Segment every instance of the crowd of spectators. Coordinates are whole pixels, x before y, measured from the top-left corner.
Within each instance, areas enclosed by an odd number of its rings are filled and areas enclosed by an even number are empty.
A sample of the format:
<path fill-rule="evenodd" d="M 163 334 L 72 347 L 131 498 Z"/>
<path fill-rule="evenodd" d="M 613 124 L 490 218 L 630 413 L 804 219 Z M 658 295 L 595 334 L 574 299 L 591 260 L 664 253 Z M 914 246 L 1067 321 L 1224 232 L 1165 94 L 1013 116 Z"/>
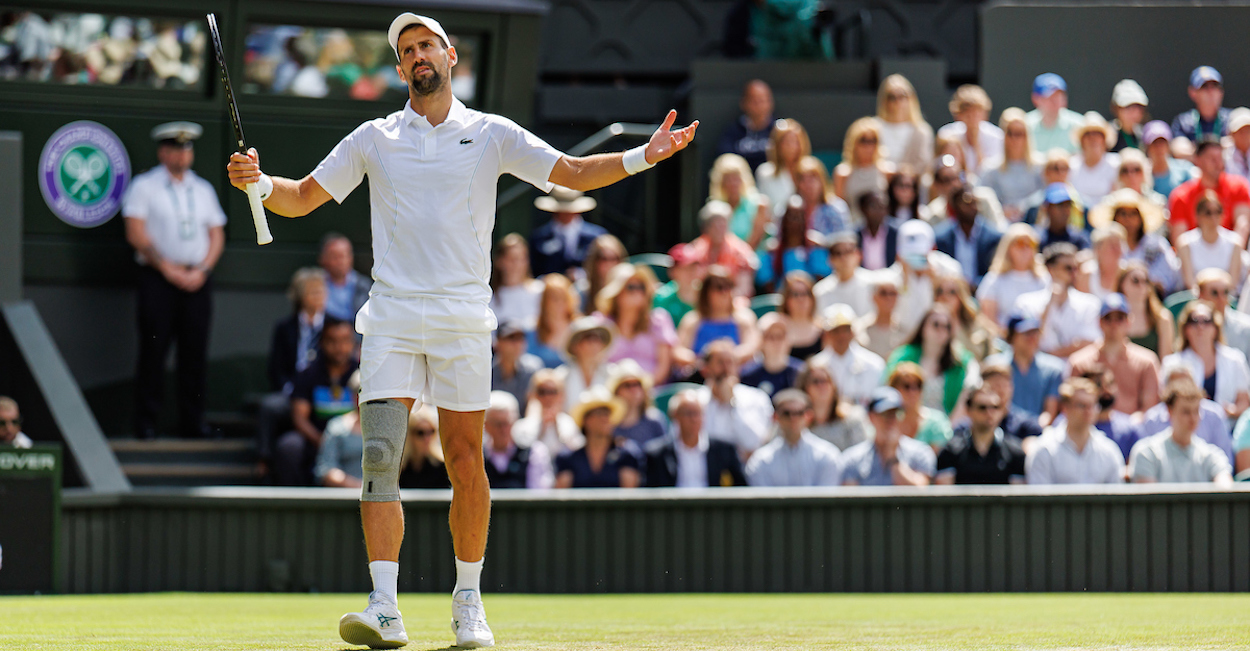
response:
<path fill-rule="evenodd" d="M 485 461 L 493 486 L 514 488 L 895 485 L 1014 483 L 1230 482 L 1250 465 L 1250 296 L 1240 300 L 1250 260 L 1245 241 L 1250 232 L 1250 108 L 1224 109 L 1219 72 L 1204 66 L 1192 72 L 1189 93 L 1196 107 L 1169 123 L 1149 119 L 1149 100 L 1138 84 L 1124 79 L 1111 92 L 1112 120 L 1067 109 L 1065 80 L 1049 72 L 1034 80 L 1031 111 L 1010 107 L 991 125 L 991 100 L 978 86 L 960 86 L 949 104 L 952 121 L 935 129 L 922 118 L 912 84 L 895 74 L 881 83 L 877 115 L 856 120 L 847 131 L 840 162 L 831 170 L 815 155 L 801 123 L 775 115 L 769 85 L 757 79 L 744 86 L 741 117 L 720 139 L 696 239 L 634 261 L 618 238 L 584 219 L 596 200 L 560 187 L 534 204 L 552 218 L 529 234 L 503 235 L 494 250 L 492 309 L 498 317 Z M 301 270 L 292 282 L 293 316 L 275 327 L 274 392 L 290 403 L 291 429 L 274 437 L 272 466 L 283 483 L 351 484 L 353 473 L 341 459 L 358 453 L 348 327 L 368 284 L 351 270 L 350 242 L 330 235 L 323 244 L 322 269 Z M 410 473 L 432 486 L 444 481 L 428 413 L 415 431 Z"/>
<path fill-rule="evenodd" d="M 201 22 L 182 20 L 88 13 L 0 10 L 0 79 L 75 84 L 119 85 L 179 89 L 197 85 L 204 72 L 207 36 Z"/>
<path fill-rule="evenodd" d="M 243 71 L 243 90 L 247 92 L 319 98 L 327 97 L 374 101 L 402 101 L 408 90 L 395 73 L 394 51 L 387 42 L 385 32 L 378 30 L 349 30 L 341 28 L 319 28 L 291 25 L 251 25 L 247 34 L 245 63 Z M 476 96 L 475 56 L 476 39 L 451 37 L 452 44 L 457 48 L 460 63 L 453 69 L 451 83 L 456 97 L 471 103 Z"/>

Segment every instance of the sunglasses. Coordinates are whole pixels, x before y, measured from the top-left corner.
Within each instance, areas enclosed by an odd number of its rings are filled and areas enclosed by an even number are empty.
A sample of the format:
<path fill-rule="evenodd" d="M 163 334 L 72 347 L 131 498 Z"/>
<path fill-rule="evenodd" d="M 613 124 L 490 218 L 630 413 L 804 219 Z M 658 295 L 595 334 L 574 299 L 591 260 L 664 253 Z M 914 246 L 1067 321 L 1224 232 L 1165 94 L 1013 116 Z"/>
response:
<path fill-rule="evenodd" d="M 1128 284 L 1138 285 L 1144 285 L 1149 283 L 1146 278 L 1139 276 L 1132 276 L 1125 279 Z"/>
<path fill-rule="evenodd" d="M 645 285 L 641 283 L 629 283 L 624 286 L 624 290 L 627 292 L 631 292 L 642 293 L 646 291 Z"/>
<path fill-rule="evenodd" d="M 1216 208 L 1214 209 L 1208 208 L 1196 211 L 1197 215 L 1214 216 L 1218 216 L 1222 214 L 1222 208 Z"/>
<path fill-rule="evenodd" d="M 1124 168 L 1119 171 L 1120 175 L 1136 174 L 1140 174 L 1144 173 L 1143 168 L 1139 167 L 1130 167 L 1128 168 Z"/>
<path fill-rule="evenodd" d="M 880 297 L 885 298 L 897 297 L 899 294 L 899 292 L 895 290 L 877 290 L 876 295 Z"/>
<path fill-rule="evenodd" d="M 1214 322 L 1212 318 L 1206 317 L 1196 317 L 1188 320 L 1187 325 L 1199 326 L 1212 325 Z"/>
<path fill-rule="evenodd" d="M 875 138 L 863 138 L 858 141 L 858 144 L 865 145 L 874 145 L 878 144 L 878 140 Z"/>
<path fill-rule="evenodd" d="M 895 388 L 899 391 L 906 391 L 910 392 L 915 391 L 919 391 L 922 389 L 922 385 L 917 382 L 905 382 L 903 383 L 899 383 Z"/>
<path fill-rule="evenodd" d="M 1127 316 L 1123 313 L 1119 312 L 1112 312 L 1102 317 L 1102 320 L 1112 322 L 1122 322 L 1127 320 Z"/>
<path fill-rule="evenodd" d="M 553 396 L 559 394 L 559 389 L 551 387 L 541 387 L 537 389 L 536 394 L 539 396 Z"/>
<path fill-rule="evenodd" d="M 999 410 L 1000 406 L 990 404 L 980 403 L 972 406 L 971 410 L 979 412 L 987 412 Z"/>
<path fill-rule="evenodd" d="M 951 327 L 951 323 L 944 321 L 930 321 L 928 325 L 935 328 L 943 330 L 949 330 Z"/>
<path fill-rule="evenodd" d="M 435 434 L 436 430 L 432 428 L 415 428 L 411 430 L 411 432 L 420 436 L 425 437 L 431 436 Z"/>
<path fill-rule="evenodd" d="M 780 410 L 776 412 L 779 417 L 784 418 L 795 418 L 803 416 L 807 413 L 807 409 L 800 409 L 798 410 Z"/>
<path fill-rule="evenodd" d="M 899 101 L 904 100 L 908 98 L 908 94 L 901 92 L 887 94 L 886 98 L 890 101 Z"/>
<path fill-rule="evenodd" d="M 1022 131 L 1013 130 L 1009 130 L 1004 134 L 1008 137 L 1018 138 L 1022 138 L 1026 136 L 1026 132 Z"/>

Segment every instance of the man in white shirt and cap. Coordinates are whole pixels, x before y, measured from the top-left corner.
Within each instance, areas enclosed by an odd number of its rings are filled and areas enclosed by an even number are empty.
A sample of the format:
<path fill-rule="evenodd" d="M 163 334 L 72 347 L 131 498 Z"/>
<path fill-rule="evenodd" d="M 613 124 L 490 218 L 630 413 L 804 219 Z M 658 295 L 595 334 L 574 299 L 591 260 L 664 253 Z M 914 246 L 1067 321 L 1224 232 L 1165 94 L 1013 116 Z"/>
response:
<path fill-rule="evenodd" d="M 200 125 L 189 122 L 172 122 L 159 125 L 150 134 L 157 143 L 159 165 L 135 177 L 123 200 L 121 211 L 124 218 L 127 242 L 135 249 L 140 268 L 137 297 L 138 311 L 139 355 L 136 374 L 135 435 L 146 440 L 156 437 L 163 394 L 165 363 L 171 343 L 177 345 L 178 407 L 178 435 L 185 437 L 200 437 L 206 434 L 204 419 L 207 373 L 207 349 L 212 310 L 212 272 L 222 254 L 226 219 L 213 186 L 190 169 L 194 160 L 193 142 L 203 134 Z"/>
<path fill-rule="evenodd" d="M 824 331 L 824 348 L 808 361 L 813 366 L 825 366 L 829 371 L 837 385 L 840 395 L 848 400 L 862 404 L 866 401 L 873 390 L 881 384 L 885 363 L 881 357 L 863 347 L 855 341 L 856 335 L 853 329 L 856 317 L 852 309 L 844 304 L 834 304 L 820 315 Z"/>
<path fill-rule="evenodd" d="M 409 411 L 423 402 L 439 408 L 440 437 L 453 490 L 450 519 L 457 578 L 452 601 L 452 625 L 459 648 L 494 645 L 480 596 L 480 580 L 489 523 L 490 495 L 482 450 L 485 410 L 489 406 L 491 335 L 497 320 L 489 308 L 491 251 L 498 177 L 508 173 L 549 193 L 557 184 L 581 192 L 610 185 L 674 155 L 692 141 L 697 124 L 671 131 L 677 113 L 671 110 L 648 143 L 625 152 L 576 157 L 565 155 L 507 118 L 470 109 L 452 95 L 450 80 L 459 56 L 442 26 L 431 18 L 404 12 L 392 22 L 387 35 L 398 61 L 396 71 L 410 92 L 403 110 L 364 123 L 344 138 L 310 175 L 298 180 L 262 175 L 257 151 L 231 155 L 230 180 L 239 189 L 258 182 L 266 208 L 279 215 L 302 217 L 331 199 L 341 202 L 369 175 L 375 282 L 369 300 L 357 315 L 356 327 L 363 336 L 361 412 L 364 448 L 361 516 L 374 590 L 365 611 L 342 616 L 339 634 L 349 643 L 389 649 L 408 642 L 397 603 L 398 560 L 403 538 L 403 514 L 397 482 Z"/>

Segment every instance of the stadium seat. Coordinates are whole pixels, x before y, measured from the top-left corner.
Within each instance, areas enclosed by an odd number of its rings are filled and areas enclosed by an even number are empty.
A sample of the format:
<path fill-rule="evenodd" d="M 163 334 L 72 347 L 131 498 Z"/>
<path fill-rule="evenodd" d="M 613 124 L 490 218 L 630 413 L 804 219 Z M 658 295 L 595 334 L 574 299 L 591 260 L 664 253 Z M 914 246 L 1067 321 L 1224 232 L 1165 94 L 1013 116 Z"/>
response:
<path fill-rule="evenodd" d="M 1164 306 L 1172 313 L 1174 318 L 1178 317 L 1188 303 L 1196 299 L 1196 294 L 1191 290 L 1186 289 L 1174 293 L 1166 297 L 1164 301 Z"/>
<path fill-rule="evenodd" d="M 653 390 L 653 402 L 655 407 L 663 413 L 667 417 L 668 404 L 672 397 L 681 391 L 689 389 L 697 389 L 702 387 L 703 385 L 687 382 L 679 382 L 655 387 Z"/>
<path fill-rule="evenodd" d="M 758 295 L 752 298 L 750 305 L 757 318 L 774 311 L 782 304 L 782 294 L 776 293 Z"/>
<path fill-rule="evenodd" d="M 645 264 L 649 266 L 655 274 L 661 283 L 667 283 L 669 279 L 668 272 L 674 262 L 669 255 L 660 253 L 641 253 L 629 257 L 628 262 L 632 264 Z"/>

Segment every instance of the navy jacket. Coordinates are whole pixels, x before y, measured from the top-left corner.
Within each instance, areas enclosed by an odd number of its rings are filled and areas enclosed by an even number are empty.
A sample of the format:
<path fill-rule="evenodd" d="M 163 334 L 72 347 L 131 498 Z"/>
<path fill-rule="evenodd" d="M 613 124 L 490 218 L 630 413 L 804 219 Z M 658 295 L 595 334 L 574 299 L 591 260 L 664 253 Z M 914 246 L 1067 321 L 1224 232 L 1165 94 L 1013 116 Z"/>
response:
<path fill-rule="evenodd" d="M 588 248 L 596 237 L 607 234 L 607 230 L 602 227 L 583 220 L 577 237 L 577 248 L 574 252 L 566 250 L 565 241 L 555 230 L 553 221 L 549 221 L 533 231 L 529 240 L 531 270 L 535 277 L 550 273 L 564 273 L 572 267 L 580 267 L 585 259 Z"/>
<path fill-rule="evenodd" d="M 966 279 L 973 286 L 979 285 L 982 279 L 988 271 L 992 262 L 1002 234 L 982 218 L 978 217 L 980 227 L 977 231 L 975 243 L 976 258 L 975 277 Z M 937 250 L 959 261 L 955 254 L 956 231 L 958 225 L 955 219 L 951 218 L 935 229 L 935 241 Z"/>
<path fill-rule="evenodd" d="M 727 486 L 747 486 L 742 465 L 735 448 L 732 444 L 716 440 L 709 440 L 709 446 L 706 455 L 708 487 Z M 649 442 L 646 447 L 646 487 L 676 487 L 678 466 L 674 437 L 666 436 Z"/>
<path fill-rule="evenodd" d="M 271 391 L 282 391 L 284 387 L 293 382 L 297 374 L 296 370 L 299 344 L 299 316 L 296 312 L 276 322 L 272 335 L 268 361 L 268 376 Z M 320 333 L 316 332 L 310 350 L 317 351 Z"/>
<path fill-rule="evenodd" d="M 896 251 L 898 235 L 898 230 L 896 226 L 886 223 L 882 225 L 886 230 L 885 265 L 887 267 L 893 265 L 896 259 Z M 863 245 L 865 226 L 860 226 L 857 230 L 857 239 L 861 252 L 863 249 Z"/>

